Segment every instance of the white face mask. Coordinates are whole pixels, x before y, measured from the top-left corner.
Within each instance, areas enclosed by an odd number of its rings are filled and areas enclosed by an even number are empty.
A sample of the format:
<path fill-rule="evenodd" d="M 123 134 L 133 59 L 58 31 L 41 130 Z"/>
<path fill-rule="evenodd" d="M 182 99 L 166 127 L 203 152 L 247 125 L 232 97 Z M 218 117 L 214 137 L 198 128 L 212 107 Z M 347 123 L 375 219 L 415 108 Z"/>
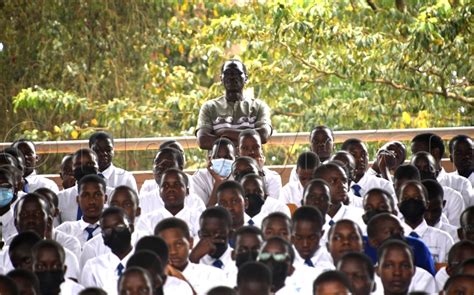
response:
<path fill-rule="evenodd" d="M 233 162 L 232 160 L 221 158 L 217 159 L 213 159 L 211 160 L 212 166 L 211 168 L 219 175 L 223 177 L 227 177 L 230 175 Z"/>

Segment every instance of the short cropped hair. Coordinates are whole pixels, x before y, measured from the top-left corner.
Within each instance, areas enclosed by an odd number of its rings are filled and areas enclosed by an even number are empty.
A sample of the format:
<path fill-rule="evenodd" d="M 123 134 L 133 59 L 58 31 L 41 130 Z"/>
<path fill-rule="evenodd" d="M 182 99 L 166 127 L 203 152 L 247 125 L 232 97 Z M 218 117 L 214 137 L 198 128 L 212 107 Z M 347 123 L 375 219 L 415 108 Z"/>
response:
<path fill-rule="evenodd" d="M 111 196 L 109 196 L 109 203 L 115 194 L 115 193 L 121 191 L 129 191 L 132 196 L 133 200 L 137 206 L 138 208 L 139 204 L 139 197 L 136 191 L 130 187 L 125 185 L 116 186 Z"/>
<path fill-rule="evenodd" d="M 155 154 L 155 159 L 161 154 L 169 154 L 175 159 L 177 163 L 181 170 L 184 166 L 184 161 L 183 154 L 177 149 L 169 147 L 165 147 L 160 149 L 159 149 L 156 155 Z"/>
<path fill-rule="evenodd" d="M 256 282 L 265 284 L 271 287 L 272 281 L 272 276 L 271 271 L 268 266 L 260 262 L 249 261 L 240 266 L 237 276 L 237 285 L 239 286 L 243 283 L 252 282 Z"/>
<path fill-rule="evenodd" d="M 397 179 L 408 179 L 421 181 L 421 177 L 419 171 L 417 167 L 411 164 L 404 164 L 406 165 L 402 165 L 397 168 L 394 174 L 394 178 Z"/>
<path fill-rule="evenodd" d="M 80 194 L 82 190 L 82 186 L 85 184 L 90 183 L 95 183 L 100 185 L 104 193 L 106 193 L 106 184 L 105 180 L 101 177 L 95 174 L 88 174 L 90 175 L 85 175 L 85 176 L 81 178 L 78 184 L 78 193 Z"/>
<path fill-rule="evenodd" d="M 429 200 L 434 200 L 436 197 L 441 196 L 441 200 L 445 199 L 444 198 L 444 191 L 442 187 L 437 181 L 430 179 L 426 179 L 421 182 L 425 188 L 427 192 L 426 199 Z"/>
<path fill-rule="evenodd" d="M 349 219 L 341 219 L 337 221 L 329 228 L 328 235 L 328 240 L 330 240 L 336 226 L 340 224 L 349 224 L 353 226 L 356 230 L 362 239 L 363 238 L 363 234 L 361 229 L 357 223 Z"/>
<path fill-rule="evenodd" d="M 316 224 L 318 228 L 322 228 L 324 224 L 324 218 L 321 213 L 320 210 L 315 207 L 311 206 L 301 206 L 294 211 L 292 218 L 292 222 L 293 226 L 299 221 L 305 221 L 310 222 Z"/>
<path fill-rule="evenodd" d="M 141 268 L 154 270 L 156 274 L 163 274 L 164 268 L 161 260 L 159 256 L 154 252 L 150 250 L 146 250 L 142 249 L 137 251 L 131 256 L 127 262 L 126 267 L 127 269 L 133 267 L 141 267 Z"/>
<path fill-rule="evenodd" d="M 34 261 L 35 261 L 39 251 L 43 250 L 44 249 L 52 249 L 58 252 L 60 261 L 64 266 L 66 255 L 63 246 L 54 240 L 41 240 L 33 246 L 32 251 L 32 256 Z"/>
<path fill-rule="evenodd" d="M 216 193 L 218 195 L 224 191 L 227 190 L 235 190 L 239 192 L 242 196 L 245 196 L 245 192 L 240 182 L 233 180 L 227 180 L 223 182 L 218 186 Z"/>
<path fill-rule="evenodd" d="M 473 275 L 461 274 L 457 274 L 450 277 L 449 278 L 446 282 L 443 288 L 443 291 L 447 292 L 448 291 L 448 290 L 455 281 L 459 279 L 466 279 L 472 282 L 473 280 L 474 282 L 474 277 Z M 445 293 L 447 294 L 449 293 Z"/>
<path fill-rule="evenodd" d="M 471 137 L 467 135 L 461 134 L 462 135 L 457 135 L 452 138 L 449 142 L 449 148 L 450 154 L 453 154 L 454 143 L 457 141 L 465 142 L 470 143 L 468 142 L 472 142 L 472 138 Z"/>
<path fill-rule="evenodd" d="M 417 135 L 411 140 L 412 145 L 413 144 L 418 142 L 426 144 L 429 148 L 431 150 L 437 148 L 440 150 L 441 157 L 442 155 L 443 157 L 445 150 L 445 149 L 443 141 L 440 136 L 437 135 L 432 133 L 422 133 Z"/>
<path fill-rule="evenodd" d="M 163 264 L 167 264 L 169 256 L 169 252 L 168 247 L 166 243 L 161 237 L 155 236 L 144 236 L 136 243 L 135 247 L 135 251 L 137 252 L 141 250 L 149 250 L 155 253 L 160 259 Z"/>
<path fill-rule="evenodd" d="M 225 208 L 218 206 L 214 207 L 210 207 L 205 210 L 201 215 L 199 220 L 201 224 L 204 219 L 211 218 L 215 218 L 220 220 L 224 223 L 227 228 L 230 228 L 232 224 L 232 218 L 229 212 Z"/>
<path fill-rule="evenodd" d="M 296 167 L 300 169 L 314 169 L 318 167 L 321 163 L 321 162 L 317 154 L 313 152 L 309 151 L 308 152 L 304 152 L 300 154 L 297 160 L 297 164 Z"/>
<path fill-rule="evenodd" d="M 259 138 L 261 141 L 261 137 L 259 133 L 254 129 L 246 129 L 242 131 L 241 131 L 238 138 L 239 139 L 239 143 L 243 138 L 247 137 L 251 137 L 255 136 Z"/>
<path fill-rule="evenodd" d="M 189 189 L 189 180 L 187 174 L 182 171 L 182 170 L 174 168 L 167 168 L 163 173 L 160 180 L 160 186 L 163 181 L 166 175 L 172 173 L 176 173 L 174 174 L 179 175 L 183 178 L 186 188 Z"/>
<path fill-rule="evenodd" d="M 130 221 L 127 214 L 126 214 L 125 210 L 119 207 L 107 207 L 102 213 L 100 217 L 100 221 L 102 222 L 105 218 L 111 215 L 117 215 L 121 217 L 126 223 L 130 223 Z"/>
<path fill-rule="evenodd" d="M 39 281 L 36 275 L 31 271 L 24 269 L 18 269 L 18 268 L 11 271 L 6 275 L 14 280 L 17 278 L 22 279 L 30 283 L 33 288 L 36 292 L 36 294 L 40 294 L 40 288 Z"/>
<path fill-rule="evenodd" d="M 103 289 L 96 287 L 89 287 L 82 290 L 77 294 L 82 295 L 107 295 L 107 291 L 106 293 Z"/>
<path fill-rule="evenodd" d="M 275 242 L 280 244 L 285 247 L 288 252 L 290 259 L 291 264 L 293 264 L 295 259 L 295 251 L 292 244 L 288 241 L 278 236 L 272 236 L 265 241 L 261 248 L 261 250 L 263 249 L 265 244 L 275 243 Z"/>
<path fill-rule="evenodd" d="M 114 142 L 114 140 L 112 135 L 106 132 L 102 131 L 100 131 L 93 133 L 89 138 L 89 147 L 91 147 L 99 140 L 110 140 L 113 146 Z"/>
<path fill-rule="evenodd" d="M 459 250 L 464 249 L 474 249 L 474 242 L 469 240 L 461 240 L 454 244 L 450 249 L 448 253 L 447 261 L 448 265 L 452 265 L 454 258 L 455 255 Z"/>
<path fill-rule="evenodd" d="M 259 228 L 255 226 L 246 225 L 248 226 L 243 226 L 237 229 L 235 233 L 235 239 L 236 241 L 238 237 L 248 234 L 259 236 L 263 239 L 263 234 L 260 228 Z"/>
<path fill-rule="evenodd" d="M 262 230 L 266 224 L 269 220 L 274 219 L 281 219 L 285 221 L 289 226 L 290 232 L 291 230 L 292 222 L 289 216 L 281 212 L 273 212 L 269 214 L 262 220 Z"/>
<path fill-rule="evenodd" d="M 169 229 L 176 229 L 182 232 L 183 236 L 187 239 L 191 238 L 188 225 L 182 219 L 174 217 L 169 217 L 171 218 L 166 218 L 162 220 L 156 225 L 154 229 L 154 233 L 155 235 L 159 235 L 162 231 Z"/>
<path fill-rule="evenodd" d="M 344 273 L 340 271 L 335 271 L 334 270 L 330 271 L 324 272 L 315 279 L 313 283 L 313 293 L 315 293 L 318 287 L 324 283 L 337 281 L 344 285 L 349 292 L 352 292 L 352 286 L 351 282 L 348 278 Z"/>
<path fill-rule="evenodd" d="M 350 145 L 359 144 L 365 146 L 364 142 L 361 140 L 357 138 L 350 138 L 346 140 L 342 143 L 341 150 L 348 150 L 348 149 Z"/>
<path fill-rule="evenodd" d="M 365 254 L 364 253 L 354 252 L 350 252 L 345 254 L 344 254 L 339 261 L 338 265 L 338 269 L 342 263 L 347 260 L 356 260 L 362 263 L 367 270 L 369 275 L 370 280 L 374 280 L 374 276 L 375 272 L 372 260 Z"/>
<path fill-rule="evenodd" d="M 36 244 L 41 241 L 42 241 L 42 239 L 36 232 L 30 231 L 26 231 L 16 235 L 12 240 L 8 249 L 9 253 L 13 251 L 17 248 L 25 245 L 26 246 L 30 248 L 31 248 Z"/>
<path fill-rule="evenodd" d="M 396 239 L 391 239 L 389 238 L 388 240 L 384 241 L 381 245 L 377 250 L 377 254 L 378 260 L 379 262 L 383 256 L 387 251 L 388 250 L 392 248 L 401 248 L 406 249 L 409 251 L 411 260 L 413 263 L 413 267 L 415 267 L 415 259 L 413 250 L 410 246 L 410 245 L 403 241 Z"/>

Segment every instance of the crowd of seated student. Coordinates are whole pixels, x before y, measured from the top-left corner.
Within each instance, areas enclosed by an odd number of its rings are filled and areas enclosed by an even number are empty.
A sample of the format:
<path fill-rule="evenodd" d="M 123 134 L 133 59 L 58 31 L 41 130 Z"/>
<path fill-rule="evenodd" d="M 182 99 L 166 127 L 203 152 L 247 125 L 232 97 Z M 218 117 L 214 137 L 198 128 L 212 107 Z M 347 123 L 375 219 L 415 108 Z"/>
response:
<path fill-rule="evenodd" d="M 99 131 L 90 137 L 89 148 L 82 148 L 62 159 L 60 167 L 61 189 L 52 181 L 38 174 L 35 169 L 39 158 L 31 141 L 19 140 L 0 153 L 0 222 L 2 237 L 0 256 L 0 294 L 329 294 L 407 294 L 411 292 L 458 294 L 473 294 L 474 290 L 474 158 L 472 138 L 462 135 L 455 136 L 449 143 L 449 156 L 457 170 L 448 174 L 441 166 L 441 160 L 446 153 L 443 141 L 435 134 L 425 133 L 414 136 L 410 145 L 412 157 L 408 160 L 405 144 L 395 141 L 380 146 L 371 168 L 366 144 L 358 139 L 347 139 L 336 152 L 333 132 L 327 126 L 317 126 L 310 134 L 311 151 L 303 152 L 298 158 L 288 183 L 283 186 L 279 175 L 265 166 L 265 157 L 259 132 L 249 129 L 241 132 L 233 141 L 222 137 L 216 139 L 209 151 L 205 167 L 190 175 L 183 172 L 186 164 L 184 150 L 177 141 L 168 141 L 161 145 L 152 162 L 153 179 L 145 181 L 139 190 L 132 173 L 113 165 L 114 141 L 110 134 Z"/>

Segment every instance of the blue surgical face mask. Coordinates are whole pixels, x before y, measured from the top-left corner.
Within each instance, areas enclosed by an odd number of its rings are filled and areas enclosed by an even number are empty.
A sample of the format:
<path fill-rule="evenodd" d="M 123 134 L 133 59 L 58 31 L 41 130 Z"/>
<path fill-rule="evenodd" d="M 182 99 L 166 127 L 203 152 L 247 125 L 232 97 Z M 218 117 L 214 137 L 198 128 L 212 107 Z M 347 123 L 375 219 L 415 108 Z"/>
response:
<path fill-rule="evenodd" d="M 3 207 L 9 204 L 13 198 L 14 197 L 13 190 L 14 189 L 10 188 L 0 187 L 0 207 Z"/>
<path fill-rule="evenodd" d="M 232 160 L 221 158 L 217 159 L 215 159 L 211 160 L 212 165 L 212 169 L 219 175 L 223 177 L 227 177 L 230 175 L 233 162 Z"/>

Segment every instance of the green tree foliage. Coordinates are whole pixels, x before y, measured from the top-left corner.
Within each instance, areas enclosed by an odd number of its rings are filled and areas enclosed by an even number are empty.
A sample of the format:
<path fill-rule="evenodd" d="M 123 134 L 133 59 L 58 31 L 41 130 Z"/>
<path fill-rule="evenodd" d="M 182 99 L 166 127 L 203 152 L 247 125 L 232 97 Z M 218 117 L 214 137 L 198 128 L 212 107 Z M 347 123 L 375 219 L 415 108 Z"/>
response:
<path fill-rule="evenodd" d="M 16 1 L 0 1 L 0 42 L 4 45 L 0 55 L 0 82 L 2 134 L 6 141 L 22 135 L 37 140 L 86 138 L 93 130 L 106 129 L 121 137 L 193 135 L 198 112 L 203 102 L 222 94 L 219 77 L 220 66 L 226 58 L 239 57 L 246 63 L 250 74 L 248 88 L 254 96 L 264 99 L 273 109 L 273 124 L 276 131 L 287 132 L 308 131 L 313 125 L 326 124 L 337 130 L 451 126 L 472 125 L 474 97 L 473 80 L 473 6 L 467 1 L 428 0 L 402 1 L 323 0 L 307 1 L 184 1 L 94 1 L 72 0 Z M 287 150 L 277 149 L 275 160 L 281 162 Z M 301 149 L 297 146 L 290 153 Z"/>

